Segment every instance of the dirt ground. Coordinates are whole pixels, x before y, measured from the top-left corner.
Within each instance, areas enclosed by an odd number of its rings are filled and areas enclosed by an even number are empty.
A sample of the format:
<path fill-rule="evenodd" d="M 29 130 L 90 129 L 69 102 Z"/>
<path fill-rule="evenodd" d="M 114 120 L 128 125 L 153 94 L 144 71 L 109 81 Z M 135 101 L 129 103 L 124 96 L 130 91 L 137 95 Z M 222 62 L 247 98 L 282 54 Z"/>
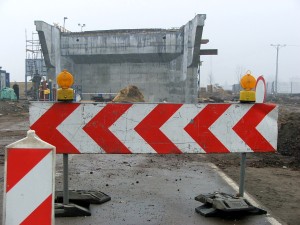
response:
<path fill-rule="evenodd" d="M 295 225 L 299 224 L 300 216 L 300 208 L 299 204 L 300 200 L 300 136 L 300 99 L 290 99 L 280 98 L 278 102 L 279 110 L 278 153 L 261 153 L 257 154 L 251 153 L 247 154 L 247 161 L 245 189 L 265 206 L 272 211 L 274 216 L 290 225 Z M 21 100 L 18 102 L 12 102 L 0 101 L 0 166 L 3 166 L 4 160 L 4 147 L 9 144 L 15 141 L 25 137 L 29 124 L 28 119 L 29 115 L 28 111 L 29 105 L 28 101 Z M 240 154 L 215 154 L 205 156 L 206 159 L 214 163 L 220 168 L 230 177 L 238 183 L 240 170 Z M 195 160 L 194 155 L 183 155 L 184 160 Z M 0 181 L 3 182 L 3 174 L 0 174 Z"/>

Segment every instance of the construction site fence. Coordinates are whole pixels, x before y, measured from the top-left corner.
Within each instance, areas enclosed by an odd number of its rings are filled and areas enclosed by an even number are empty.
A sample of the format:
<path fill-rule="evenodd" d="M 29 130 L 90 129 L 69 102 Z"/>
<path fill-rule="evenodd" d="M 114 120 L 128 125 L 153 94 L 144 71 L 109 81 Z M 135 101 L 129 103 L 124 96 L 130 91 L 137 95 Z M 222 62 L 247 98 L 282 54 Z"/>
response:
<path fill-rule="evenodd" d="M 277 93 L 282 94 L 300 94 L 300 82 L 278 82 L 277 87 Z M 271 94 L 275 93 L 275 82 L 267 82 L 266 87 L 267 85 L 267 94 Z"/>

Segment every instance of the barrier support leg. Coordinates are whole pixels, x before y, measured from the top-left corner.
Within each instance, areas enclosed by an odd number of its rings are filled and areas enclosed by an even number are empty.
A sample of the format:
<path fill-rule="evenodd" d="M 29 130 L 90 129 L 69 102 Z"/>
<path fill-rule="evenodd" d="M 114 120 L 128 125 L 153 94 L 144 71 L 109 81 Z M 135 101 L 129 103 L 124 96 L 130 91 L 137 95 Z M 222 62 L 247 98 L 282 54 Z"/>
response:
<path fill-rule="evenodd" d="M 55 202 L 55 217 L 70 217 L 87 216 L 91 216 L 89 208 L 90 204 L 101 204 L 110 200 L 111 200 L 110 196 L 98 191 L 70 191 L 68 183 L 69 178 L 68 175 L 69 172 L 68 167 L 68 154 L 63 154 L 63 191 L 56 191 Z"/>
<path fill-rule="evenodd" d="M 75 204 L 69 202 L 69 197 L 68 178 L 69 180 L 68 173 L 68 154 L 63 154 L 63 195 L 58 201 L 57 193 L 56 191 L 55 204 L 55 216 L 58 217 L 67 217 L 86 216 L 90 216 L 91 214 L 89 210 L 89 205 L 86 206 L 88 207 L 83 207 L 79 205 Z"/>
<path fill-rule="evenodd" d="M 204 203 L 203 205 L 196 208 L 195 211 L 200 214 L 206 217 L 218 216 L 223 217 L 227 217 L 227 219 L 229 215 L 244 215 L 248 214 L 257 215 L 266 214 L 267 211 L 254 206 L 242 196 L 244 196 L 245 166 L 246 168 L 246 153 L 241 153 L 240 181 L 239 192 L 238 196 L 233 195 L 224 193 L 216 192 L 208 194 L 201 194 L 195 197 L 195 200 Z"/>
<path fill-rule="evenodd" d="M 239 191 L 239 196 L 242 197 L 244 196 L 244 189 L 245 179 L 245 175 L 246 159 L 246 153 L 241 153 L 241 158 L 240 173 Z"/>
<path fill-rule="evenodd" d="M 68 154 L 63 154 L 63 204 L 65 205 L 69 204 L 69 197 L 68 180 Z"/>

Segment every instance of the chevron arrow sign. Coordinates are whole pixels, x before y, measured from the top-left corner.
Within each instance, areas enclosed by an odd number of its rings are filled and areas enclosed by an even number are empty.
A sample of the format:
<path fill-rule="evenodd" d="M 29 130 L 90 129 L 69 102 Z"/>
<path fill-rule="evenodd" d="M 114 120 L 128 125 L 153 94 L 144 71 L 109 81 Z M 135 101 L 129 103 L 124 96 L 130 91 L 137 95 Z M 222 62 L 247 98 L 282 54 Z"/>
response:
<path fill-rule="evenodd" d="M 30 126 L 41 139 L 55 146 L 57 153 L 75 154 L 92 153 L 122 154 L 139 153 L 150 153 L 169 154 L 192 153 L 269 152 L 274 152 L 277 147 L 277 131 L 278 107 L 273 104 L 177 104 L 165 103 L 153 104 L 137 103 L 133 104 L 105 103 L 64 103 L 32 102 L 30 106 Z"/>

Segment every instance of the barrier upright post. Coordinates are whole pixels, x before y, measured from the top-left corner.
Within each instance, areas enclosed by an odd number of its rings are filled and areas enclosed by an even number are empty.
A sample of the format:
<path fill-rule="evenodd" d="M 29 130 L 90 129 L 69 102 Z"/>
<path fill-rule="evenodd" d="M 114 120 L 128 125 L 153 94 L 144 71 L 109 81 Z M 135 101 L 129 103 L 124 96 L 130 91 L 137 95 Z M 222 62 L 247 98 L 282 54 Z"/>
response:
<path fill-rule="evenodd" d="M 240 172 L 240 176 L 239 191 L 239 196 L 242 197 L 244 196 L 244 191 L 245 175 L 246 159 L 246 154 L 248 153 L 241 153 L 241 159 Z"/>
<path fill-rule="evenodd" d="M 69 204 L 69 196 L 68 179 L 68 154 L 63 154 L 63 204 L 65 205 Z"/>
<path fill-rule="evenodd" d="M 50 225 L 54 224 L 54 201 L 55 157 L 55 147 L 43 141 L 36 136 L 34 130 L 29 130 L 27 133 L 27 137 L 5 147 L 5 168 L 3 218 L 3 224 L 6 225 L 33 224 L 39 224 Z"/>

